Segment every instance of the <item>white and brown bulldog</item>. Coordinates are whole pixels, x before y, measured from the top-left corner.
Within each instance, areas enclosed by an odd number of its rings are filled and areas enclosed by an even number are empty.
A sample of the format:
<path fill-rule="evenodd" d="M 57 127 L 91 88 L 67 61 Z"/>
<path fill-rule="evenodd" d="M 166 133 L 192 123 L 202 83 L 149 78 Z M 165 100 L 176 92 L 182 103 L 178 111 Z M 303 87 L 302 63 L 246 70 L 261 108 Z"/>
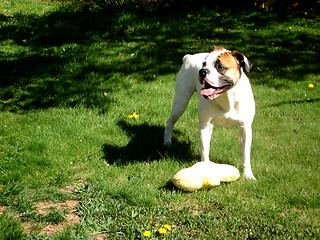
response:
<path fill-rule="evenodd" d="M 251 68 L 251 64 L 243 54 L 237 51 L 229 51 L 221 47 L 214 47 L 214 52 L 208 53 L 200 53 L 192 55 L 185 55 L 183 59 L 183 64 L 176 78 L 175 97 L 172 109 L 171 115 L 167 121 L 164 136 L 164 145 L 171 145 L 172 131 L 173 127 L 176 122 L 184 112 L 193 93 L 197 91 L 199 98 L 199 105 L 198 109 L 199 121 L 199 133 L 201 157 L 201 161 L 210 161 L 209 156 L 210 142 L 212 133 L 212 129 L 214 125 L 229 127 L 236 125 L 240 130 L 240 138 L 244 173 L 246 178 L 251 179 L 255 179 L 251 169 L 250 157 L 252 138 L 252 130 L 251 126 L 255 113 L 255 105 L 254 98 L 249 80 L 243 71 L 243 68 L 249 72 Z"/>

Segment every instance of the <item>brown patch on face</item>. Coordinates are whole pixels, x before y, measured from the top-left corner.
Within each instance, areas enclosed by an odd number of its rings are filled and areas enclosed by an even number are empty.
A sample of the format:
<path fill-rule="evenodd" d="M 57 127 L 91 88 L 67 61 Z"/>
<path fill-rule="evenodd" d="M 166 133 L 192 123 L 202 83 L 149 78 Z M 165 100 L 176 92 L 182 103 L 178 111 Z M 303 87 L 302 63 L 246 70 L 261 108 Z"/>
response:
<path fill-rule="evenodd" d="M 233 81 L 234 85 L 237 83 L 240 78 L 240 64 L 238 60 L 229 52 L 225 52 L 218 57 L 215 64 L 215 67 L 219 73 L 223 75 Z"/>

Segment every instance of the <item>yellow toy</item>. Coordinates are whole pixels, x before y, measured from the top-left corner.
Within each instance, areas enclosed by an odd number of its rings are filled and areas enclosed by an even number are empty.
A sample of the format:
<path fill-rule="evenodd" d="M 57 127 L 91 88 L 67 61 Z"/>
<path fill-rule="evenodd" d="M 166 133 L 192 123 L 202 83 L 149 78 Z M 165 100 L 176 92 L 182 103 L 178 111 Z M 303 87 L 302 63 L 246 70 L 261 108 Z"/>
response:
<path fill-rule="evenodd" d="M 220 184 L 220 182 L 229 182 L 234 181 L 238 179 L 240 175 L 239 170 L 233 166 L 225 164 L 218 164 L 211 162 L 199 162 L 188 168 L 183 169 L 173 176 L 172 181 L 175 186 L 186 191 L 193 191 L 197 190 L 204 189 L 216 186 Z"/>

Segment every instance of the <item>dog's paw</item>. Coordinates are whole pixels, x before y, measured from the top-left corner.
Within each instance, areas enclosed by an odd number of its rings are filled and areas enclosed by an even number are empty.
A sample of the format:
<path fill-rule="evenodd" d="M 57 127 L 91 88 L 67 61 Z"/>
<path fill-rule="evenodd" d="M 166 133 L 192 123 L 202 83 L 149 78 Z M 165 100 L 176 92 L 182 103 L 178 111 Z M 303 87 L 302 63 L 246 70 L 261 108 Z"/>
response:
<path fill-rule="evenodd" d="M 256 180 L 256 178 L 254 176 L 250 165 L 248 166 L 243 166 L 243 169 L 244 177 L 249 180 Z"/>
<path fill-rule="evenodd" d="M 170 139 L 164 139 L 163 145 L 167 147 L 170 147 L 172 144 L 172 140 Z"/>
<path fill-rule="evenodd" d="M 252 171 L 245 171 L 244 175 L 246 179 L 251 180 L 256 180 L 256 179 L 253 174 Z"/>

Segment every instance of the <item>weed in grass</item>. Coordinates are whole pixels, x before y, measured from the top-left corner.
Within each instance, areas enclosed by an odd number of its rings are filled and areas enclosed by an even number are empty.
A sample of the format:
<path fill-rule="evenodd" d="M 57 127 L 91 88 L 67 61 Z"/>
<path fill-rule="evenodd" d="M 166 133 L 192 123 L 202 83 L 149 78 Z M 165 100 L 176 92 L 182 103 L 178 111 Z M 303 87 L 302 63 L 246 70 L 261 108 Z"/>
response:
<path fill-rule="evenodd" d="M 25 233 L 24 232 L 21 226 L 21 224 L 19 220 L 10 216 L 6 213 L 4 213 L 0 215 L 0 239 L 27 239 L 27 234 Z"/>
<path fill-rule="evenodd" d="M 0 195 L 0 204 L 3 205 L 7 205 L 13 202 L 14 202 L 15 196 L 16 196 L 23 193 L 24 187 L 21 183 L 22 182 L 13 182 L 9 181 L 11 182 L 6 182 L 6 185 L 1 188 Z"/>
<path fill-rule="evenodd" d="M 35 209 L 34 205 L 31 201 L 27 199 L 23 199 L 19 198 L 20 199 L 17 199 L 15 203 L 11 206 L 15 209 L 14 210 L 20 213 L 22 213 L 32 211 Z"/>
<path fill-rule="evenodd" d="M 67 220 L 65 216 L 64 216 L 66 213 L 66 211 L 60 212 L 62 211 L 60 211 L 56 208 L 55 207 L 51 207 L 50 209 L 49 207 L 49 211 L 47 215 L 43 220 L 47 222 L 55 223 L 59 223 Z"/>

